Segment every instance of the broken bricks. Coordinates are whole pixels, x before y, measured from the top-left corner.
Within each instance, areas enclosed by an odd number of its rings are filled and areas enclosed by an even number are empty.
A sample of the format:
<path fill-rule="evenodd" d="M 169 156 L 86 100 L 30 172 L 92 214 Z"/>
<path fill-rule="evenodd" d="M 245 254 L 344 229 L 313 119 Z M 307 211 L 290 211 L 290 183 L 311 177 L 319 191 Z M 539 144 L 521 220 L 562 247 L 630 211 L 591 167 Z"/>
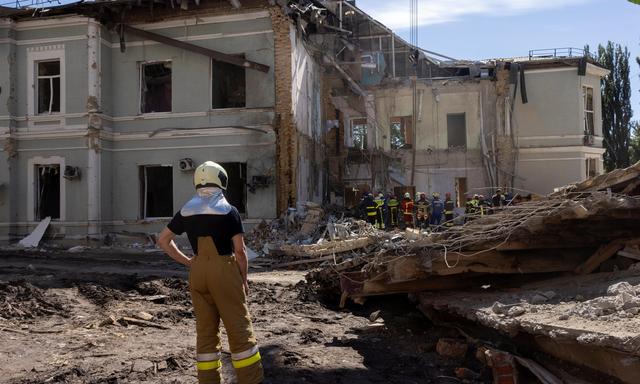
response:
<path fill-rule="evenodd" d="M 446 338 L 442 338 L 437 341 L 436 347 L 436 352 L 440 355 L 446 357 L 458 359 L 464 358 L 467 352 L 468 348 L 467 342 L 455 339 Z"/>

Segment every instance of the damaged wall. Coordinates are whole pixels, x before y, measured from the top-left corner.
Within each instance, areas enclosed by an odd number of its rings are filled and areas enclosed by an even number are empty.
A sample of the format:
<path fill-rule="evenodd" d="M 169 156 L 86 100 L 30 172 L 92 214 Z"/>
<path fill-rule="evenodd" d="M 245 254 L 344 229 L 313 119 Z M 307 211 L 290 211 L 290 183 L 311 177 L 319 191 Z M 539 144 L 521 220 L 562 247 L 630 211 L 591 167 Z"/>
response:
<path fill-rule="evenodd" d="M 321 102 L 322 83 L 321 78 L 321 67 L 313 58 L 307 50 L 301 37 L 292 25 L 290 29 L 292 68 L 292 108 L 294 121 L 296 129 L 298 150 L 297 198 L 299 202 L 312 201 L 321 204 L 326 189 L 324 161 L 325 155 L 324 138 L 325 130 L 322 123 Z"/>
<path fill-rule="evenodd" d="M 487 184 L 482 157 L 480 136 L 482 126 L 487 134 L 495 129 L 497 123 L 495 109 L 496 102 L 493 82 L 486 80 L 465 80 L 452 79 L 444 81 L 419 82 L 417 89 L 418 101 L 417 122 L 409 125 L 416 130 L 415 144 L 412 137 L 407 138 L 408 146 L 398 149 L 391 149 L 391 121 L 395 118 L 406 118 L 412 120 L 413 91 L 410 85 L 382 86 L 371 89 L 375 102 L 377 128 L 369 126 L 369 135 L 377 135 L 377 141 L 384 151 L 397 160 L 397 166 L 390 165 L 400 174 L 392 173 L 390 183 L 383 187 L 390 191 L 393 186 L 410 184 L 412 147 L 416 146 L 415 184 L 418 191 L 443 193 L 448 192 L 455 193 L 456 178 L 465 178 L 469 192 L 476 188 L 479 193 Z M 448 115 L 464 116 L 464 138 L 465 146 L 449 148 L 448 128 Z M 370 176 L 367 165 L 353 160 L 346 170 L 345 179 L 354 185 L 363 183 Z M 359 116 L 347 115 L 346 121 Z"/>
<path fill-rule="evenodd" d="M 590 64 L 585 76 L 579 76 L 577 65 L 567 66 L 543 69 L 530 69 L 525 71 L 525 79 L 528 103 L 523 104 L 520 96 L 516 97 L 513 119 L 513 128 L 517 138 L 518 153 L 516 187 L 539 194 L 551 193 L 554 188 L 585 179 L 587 175 L 586 168 L 586 158 L 597 158 L 597 173 L 603 173 L 602 156 L 603 152 L 602 141 L 601 99 L 599 90 L 600 78 L 607 72 Z M 584 120 L 583 84 L 597 91 L 593 93 L 595 135 L 591 144 L 585 143 Z"/>
<path fill-rule="evenodd" d="M 14 111 L 5 110 L 7 93 L 2 76 L 0 127 L 5 138 L 5 122 L 14 122 L 16 159 L 0 169 L 0 181 L 10 193 L 20 198 L 10 208 L 0 185 L 0 236 L 22 237 L 38 222 L 32 214 L 36 191 L 33 182 L 34 165 L 44 160 L 79 168 L 80 177 L 60 180 L 62 186 L 61 219 L 52 221 L 53 232 L 67 238 L 99 237 L 110 231 L 156 232 L 165 225 L 168 218 L 143 218 L 140 168 L 147 165 L 171 165 L 173 194 L 171 215 L 193 194 L 192 172 L 179 170 L 180 159 L 192 159 L 196 166 L 207 159 L 230 164 L 242 164 L 240 177 L 247 183 L 245 215 L 248 225 L 262 219 L 276 217 L 276 184 L 253 183 L 254 175 L 265 181 L 276 175 L 276 140 L 273 125 L 275 114 L 274 42 L 270 13 L 261 3 L 257 8 L 245 7 L 239 12 L 227 5 L 209 13 L 200 11 L 196 17 L 170 17 L 148 23 L 135 23 L 136 27 L 226 53 L 243 55 L 247 59 L 272 67 L 267 73 L 245 68 L 245 107 L 212 109 L 212 67 L 208 57 L 126 34 L 126 52 L 120 52 L 119 36 L 96 24 L 92 19 L 74 15 L 0 24 L 0 35 L 12 33 L 18 44 L 7 44 L 0 39 L 0 53 L 4 61 L 8 58 L 7 48 L 15 53 L 15 71 L 5 77 L 16 82 L 17 105 Z M 62 68 L 61 112 L 44 115 L 30 112 L 27 65 L 30 60 L 60 59 Z M 170 80 L 171 110 L 166 112 L 141 113 L 141 66 L 155 62 L 170 63 Z M 16 177 L 10 177 L 10 164 L 15 163 Z M 287 93 L 291 112 L 291 87 Z M 291 65 L 284 67 L 291 79 Z"/>

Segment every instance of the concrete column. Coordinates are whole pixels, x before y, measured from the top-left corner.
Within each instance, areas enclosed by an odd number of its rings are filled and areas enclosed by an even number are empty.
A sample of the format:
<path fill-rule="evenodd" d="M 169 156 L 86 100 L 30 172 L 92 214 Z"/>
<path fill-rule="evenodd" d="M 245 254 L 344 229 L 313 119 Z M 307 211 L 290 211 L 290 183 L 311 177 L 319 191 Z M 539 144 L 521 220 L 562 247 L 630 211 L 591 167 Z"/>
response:
<path fill-rule="evenodd" d="M 88 26 L 88 37 L 87 41 L 88 57 L 88 94 L 86 106 L 88 114 L 88 131 L 87 136 L 88 154 L 88 162 L 86 179 L 88 184 L 87 216 L 88 222 L 87 235 L 90 237 L 99 238 L 101 234 L 101 144 L 100 139 L 101 125 L 101 120 L 98 114 L 100 110 L 101 79 L 100 64 L 100 26 L 96 21 L 90 20 Z"/>

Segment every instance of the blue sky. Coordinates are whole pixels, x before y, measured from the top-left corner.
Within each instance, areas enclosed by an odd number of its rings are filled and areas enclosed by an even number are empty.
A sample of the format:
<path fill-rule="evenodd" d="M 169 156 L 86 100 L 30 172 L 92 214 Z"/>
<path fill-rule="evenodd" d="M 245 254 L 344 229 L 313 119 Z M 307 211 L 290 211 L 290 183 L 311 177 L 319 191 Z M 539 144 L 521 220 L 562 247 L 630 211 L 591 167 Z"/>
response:
<path fill-rule="evenodd" d="M 608 40 L 627 46 L 631 54 L 632 105 L 635 120 L 640 120 L 640 68 L 634 58 L 640 55 L 640 6 L 632 4 L 625 0 L 418 0 L 419 14 L 419 46 L 456 58 L 467 59 L 480 59 L 519 56 L 527 56 L 530 49 L 569 47 L 581 48 L 588 43 L 593 53 L 599 43 L 605 44 Z M 409 41 L 410 0 L 387 1 L 383 0 L 356 0 L 357 6 L 390 27 Z"/>

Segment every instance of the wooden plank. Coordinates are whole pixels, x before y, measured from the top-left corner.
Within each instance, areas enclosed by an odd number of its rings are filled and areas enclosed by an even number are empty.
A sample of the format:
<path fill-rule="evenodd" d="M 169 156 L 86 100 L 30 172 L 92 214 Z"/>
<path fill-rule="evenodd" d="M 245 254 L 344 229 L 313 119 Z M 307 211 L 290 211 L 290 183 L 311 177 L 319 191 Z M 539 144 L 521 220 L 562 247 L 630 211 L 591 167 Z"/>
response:
<path fill-rule="evenodd" d="M 303 245 L 295 245 L 283 244 L 277 249 L 272 249 L 271 252 L 284 254 L 285 255 L 301 257 L 318 257 L 338 253 L 345 252 L 365 247 L 374 242 L 374 239 L 370 237 L 363 237 L 365 238 L 360 238 L 336 241 L 329 241 L 321 244 Z"/>
<path fill-rule="evenodd" d="M 124 24 L 121 25 L 125 32 L 150 40 L 156 41 L 167 45 L 186 50 L 208 56 L 214 60 L 246 68 L 257 70 L 265 73 L 269 72 L 270 68 L 269 66 L 251 61 L 235 56 L 216 51 L 203 47 L 171 38 Z"/>
<path fill-rule="evenodd" d="M 577 274 L 587 274 L 592 272 L 598 268 L 603 262 L 607 260 L 611 257 L 617 252 L 622 249 L 624 245 L 622 241 L 618 240 L 615 240 L 607 244 L 603 245 L 588 259 L 582 264 L 577 267 L 574 272 Z"/>
<path fill-rule="evenodd" d="M 350 296 L 363 296 L 384 295 L 398 293 L 407 293 L 431 290 L 435 291 L 442 290 L 454 290 L 468 288 L 479 284 L 479 279 L 472 277 L 467 277 L 463 278 L 457 277 L 431 277 L 424 279 L 404 282 L 392 283 L 386 283 L 379 281 L 365 281 L 361 293 Z"/>
<path fill-rule="evenodd" d="M 328 255 L 330 256 L 326 256 L 312 259 L 303 260 L 299 260 L 291 262 L 283 263 L 272 266 L 275 268 L 291 266 L 298 265 L 313 263 L 319 262 L 322 261 L 331 260 L 335 257 L 332 255 Z"/>
<path fill-rule="evenodd" d="M 443 276 L 472 272 L 479 273 L 506 274 L 518 274 L 541 273 L 573 271 L 584 259 L 585 249 L 567 249 L 565 250 L 537 250 L 517 252 L 501 252 L 493 250 L 476 254 L 472 256 L 463 253 L 449 252 L 447 256 L 448 266 L 444 259 L 435 257 L 432 263 L 432 273 Z"/>

